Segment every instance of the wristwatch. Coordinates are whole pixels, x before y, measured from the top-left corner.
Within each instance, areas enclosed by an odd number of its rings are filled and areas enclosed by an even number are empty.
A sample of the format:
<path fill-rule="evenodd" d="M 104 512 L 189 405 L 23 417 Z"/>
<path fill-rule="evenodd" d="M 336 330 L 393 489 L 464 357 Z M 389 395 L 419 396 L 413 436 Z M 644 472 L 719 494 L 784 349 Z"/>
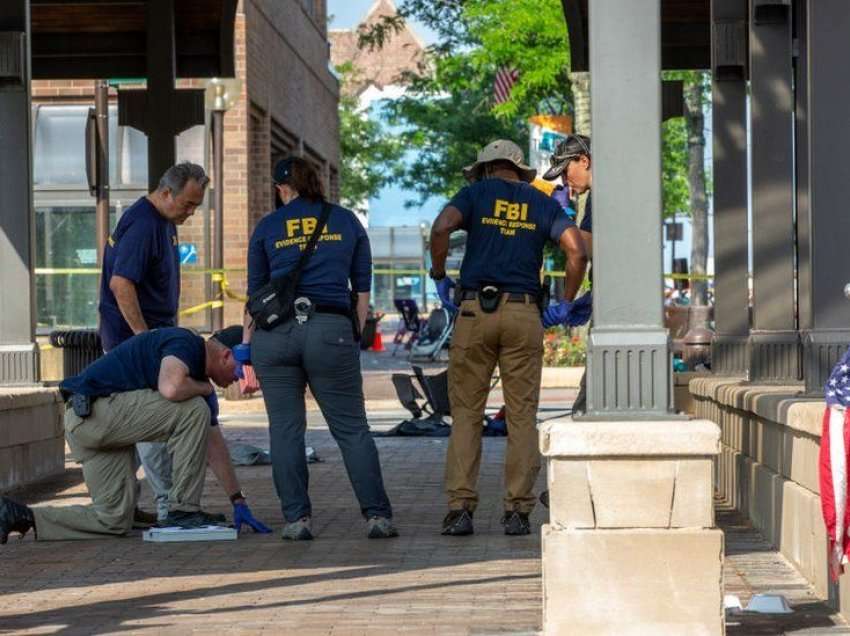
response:
<path fill-rule="evenodd" d="M 436 282 L 444 279 L 447 275 L 445 270 L 438 274 L 437 274 L 432 266 L 429 271 L 429 277 Z"/>

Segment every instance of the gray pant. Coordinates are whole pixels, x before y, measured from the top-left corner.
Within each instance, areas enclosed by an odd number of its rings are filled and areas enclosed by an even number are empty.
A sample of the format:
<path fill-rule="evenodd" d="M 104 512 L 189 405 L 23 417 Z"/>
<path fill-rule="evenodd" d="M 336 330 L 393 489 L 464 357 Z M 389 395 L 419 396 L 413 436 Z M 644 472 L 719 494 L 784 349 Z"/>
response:
<path fill-rule="evenodd" d="M 270 422 L 270 439 L 274 481 L 285 518 L 289 523 L 312 514 L 308 490 L 309 475 L 305 455 L 306 412 L 305 407 L 305 387 L 309 386 L 341 451 L 347 472 L 364 516 L 392 517 L 391 506 L 384 487 L 378 453 L 366 419 L 358 345 L 353 338 L 351 322 L 347 317 L 333 314 L 314 314 L 304 325 L 293 320 L 270 331 L 257 330 L 252 339 L 252 359 L 262 390 Z"/>
<path fill-rule="evenodd" d="M 154 494 L 158 521 L 164 521 L 168 514 L 168 493 L 172 486 L 172 460 L 166 444 L 155 442 L 143 442 L 136 445 L 136 463 L 135 467 L 137 470 L 139 463 L 144 469 L 145 477 Z M 140 483 L 136 481 L 136 495 L 138 500 L 140 492 Z"/>

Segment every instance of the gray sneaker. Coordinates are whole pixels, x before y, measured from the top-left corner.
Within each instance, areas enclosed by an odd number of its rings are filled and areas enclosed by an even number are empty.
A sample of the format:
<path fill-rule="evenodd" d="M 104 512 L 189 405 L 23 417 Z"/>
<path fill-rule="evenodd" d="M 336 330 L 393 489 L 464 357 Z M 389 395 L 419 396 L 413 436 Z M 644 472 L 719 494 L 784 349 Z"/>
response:
<path fill-rule="evenodd" d="M 282 534 L 282 539 L 293 541 L 313 540 L 312 530 L 311 517 L 305 516 L 294 522 L 287 523 L 284 528 Z"/>
<path fill-rule="evenodd" d="M 375 516 L 368 519 L 367 524 L 367 534 L 368 538 L 373 539 L 390 538 L 400 536 L 397 530 L 392 524 L 391 520 L 387 518 L 378 516 Z"/>

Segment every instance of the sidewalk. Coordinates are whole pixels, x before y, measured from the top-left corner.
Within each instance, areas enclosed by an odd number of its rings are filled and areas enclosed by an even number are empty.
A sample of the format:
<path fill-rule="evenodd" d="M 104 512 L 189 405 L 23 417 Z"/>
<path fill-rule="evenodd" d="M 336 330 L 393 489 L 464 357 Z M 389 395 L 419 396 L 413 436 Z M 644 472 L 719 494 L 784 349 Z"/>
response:
<path fill-rule="evenodd" d="M 139 632 L 165 634 L 204 633 L 395 634 L 463 634 L 534 633 L 541 628 L 540 535 L 506 538 L 499 523 L 504 439 L 485 439 L 481 481 L 482 501 L 476 517 L 476 536 L 463 538 L 441 537 L 438 530 L 445 511 L 441 485 L 446 439 L 377 438 L 385 476 L 402 537 L 380 543 L 368 540 L 336 446 L 324 427 L 311 425 L 306 439 L 325 461 L 311 466 L 311 482 L 317 538 L 313 543 L 285 544 L 279 538 L 282 522 L 268 466 L 237 469 L 255 514 L 274 528 L 275 535 L 244 535 L 236 543 L 146 544 L 137 536 L 92 542 L 38 543 L 29 538 L 0 547 L 0 632 L 77 634 Z M 20 494 L 28 504 L 38 500 L 62 505 L 87 502 L 76 466 L 58 483 Z M 267 446 L 266 423 L 250 418 L 225 423 L 228 438 Z M 203 504 L 211 510 L 230 513 L 228 503 L 209 474 Z M 540 509 L 532 516 L 535 528 L 546 521 L 545 511 Z M 144 507 L 153 508 L 146 486 Z"/>

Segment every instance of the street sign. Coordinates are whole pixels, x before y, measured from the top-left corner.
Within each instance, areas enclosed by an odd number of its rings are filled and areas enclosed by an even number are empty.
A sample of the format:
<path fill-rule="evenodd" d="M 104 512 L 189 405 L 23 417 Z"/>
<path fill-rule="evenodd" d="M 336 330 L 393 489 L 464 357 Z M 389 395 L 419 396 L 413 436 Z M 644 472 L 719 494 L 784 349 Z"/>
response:
<path fill-rule="evenodd" d="M 196 244 L 182 243 L 178 247 L 178 254 L 181 265 L 187 265 L 196 264 L 198 260 L 198 254 Z"/>

